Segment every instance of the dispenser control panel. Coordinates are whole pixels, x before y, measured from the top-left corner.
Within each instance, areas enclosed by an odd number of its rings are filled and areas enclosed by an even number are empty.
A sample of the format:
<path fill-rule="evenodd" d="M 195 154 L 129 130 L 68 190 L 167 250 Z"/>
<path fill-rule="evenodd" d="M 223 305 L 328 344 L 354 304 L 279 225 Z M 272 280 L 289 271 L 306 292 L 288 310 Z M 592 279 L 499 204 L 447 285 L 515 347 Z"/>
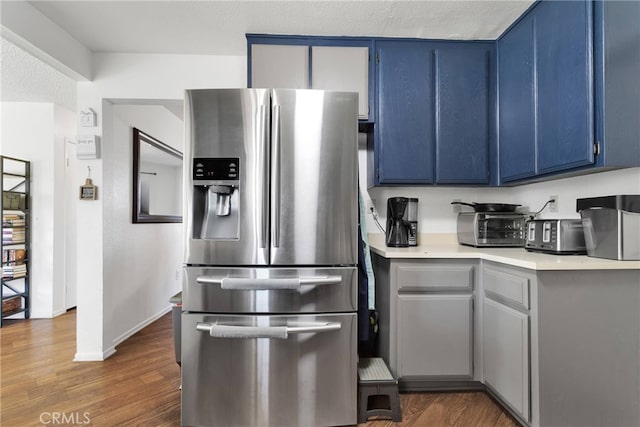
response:
<path fill-rule="evenodd" d="M 239 158 L 194 158 L 193 163 L 193 181 L 199 181 L 203 180 L 210 181 L 218 181 L 239 180 Z"/>

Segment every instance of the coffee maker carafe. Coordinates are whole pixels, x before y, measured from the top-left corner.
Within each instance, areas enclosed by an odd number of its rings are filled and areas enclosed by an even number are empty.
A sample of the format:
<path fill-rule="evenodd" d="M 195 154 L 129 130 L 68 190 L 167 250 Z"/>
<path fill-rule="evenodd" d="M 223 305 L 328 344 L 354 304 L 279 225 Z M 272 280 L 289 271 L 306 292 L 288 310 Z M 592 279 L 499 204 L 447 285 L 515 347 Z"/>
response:
<path fill-rule="evenodd" d="M 404 219 L 408 204 L 409 199 L 404 197 L 393 197 L 388 199 L 387 210 L 386 245 L 392 247 L 408 247 L 409 243 L 408 239 L 409 233 L 409 225 Z"/>

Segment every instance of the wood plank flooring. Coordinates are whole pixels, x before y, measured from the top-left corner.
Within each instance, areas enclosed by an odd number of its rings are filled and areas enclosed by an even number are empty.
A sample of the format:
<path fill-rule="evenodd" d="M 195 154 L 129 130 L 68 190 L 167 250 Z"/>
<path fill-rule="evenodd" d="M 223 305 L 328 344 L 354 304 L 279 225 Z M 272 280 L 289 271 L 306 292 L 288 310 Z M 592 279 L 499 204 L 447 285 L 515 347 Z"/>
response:
<path fill-rule="evenodd" d="M 0 426 L 78 425 L 107 426 L 144 426 L 155 427 L 180 425 L 180 371 L 174 359 L 171 315 L 167 314 L 118 346 L 116 354 L 103 362 L 74 362 L 76 318 L 74 310 L 53 319 L 7 320 L 0 330 Z M 371 427 L 401 426 L 410 427 L 437 426 L 518 426 L 517 422 L 504 411 L 484 392 L 465 392 L 461 393 L 425 393 L 401 395 L 403 421 L 397 424 L 387 420 L 373 420 L 361 425 Z"/>

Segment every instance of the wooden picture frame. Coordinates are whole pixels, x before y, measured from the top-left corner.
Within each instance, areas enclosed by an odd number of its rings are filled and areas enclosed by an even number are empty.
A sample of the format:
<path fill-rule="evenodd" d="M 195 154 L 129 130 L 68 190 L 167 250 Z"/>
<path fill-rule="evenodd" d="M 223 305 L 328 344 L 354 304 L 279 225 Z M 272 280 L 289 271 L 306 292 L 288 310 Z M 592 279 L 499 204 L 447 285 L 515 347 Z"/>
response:
<path fill-rule="evenodd" d="M 175 197 L 180 200 L 175 203 L 175 210 L 179 210 L 180 214 L 174 214 L 163 212 L 154 211 L 153 207 L 149 208 L 148 199 L 145 195 L 144 177 L 157 176 L 160 175 L 152 170 L 147 170 L 144 165 L 148 163 L 144 157 L 162 158 L 161 163 L 172 162 L 179 165 L 179 172 L 174 182 L 181 186 L 182 168 L 182 164 L 183 156 L 181 152 L 133 126 L 133 153 L 132 223 L 178 223 L 182 222 L 182 210 L 181 197 Z M 166 185 L 160 191 L 168 192 Z"/>
<path fill-rule="evenodd" d="M 93 185 L 91 179 L 87 177 L 85 184 L 80 186 L 80 190 L 79 195 L 80 200 L 97 200 L 97 186 Z"/>

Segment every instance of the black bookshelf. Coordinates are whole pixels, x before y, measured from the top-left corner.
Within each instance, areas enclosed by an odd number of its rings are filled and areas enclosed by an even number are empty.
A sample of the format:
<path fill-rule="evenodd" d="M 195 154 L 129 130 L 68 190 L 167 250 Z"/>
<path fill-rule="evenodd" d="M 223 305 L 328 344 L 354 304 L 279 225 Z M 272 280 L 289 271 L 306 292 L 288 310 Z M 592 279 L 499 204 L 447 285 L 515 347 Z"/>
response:
<path fill-rule="evenodd" d="M 31 239 L 30 220 L 30 161 L 0 155 L 0 181 L 2 188 L 2 199 L 0 206 L 2 213 L 2 240 L 0 247 L 2 274 L 0 290 L 0 295 L 2 302 L 2 315 L 0 319 L 0 328 L 7 318 L 30 318 L 30 243 Z"/>

